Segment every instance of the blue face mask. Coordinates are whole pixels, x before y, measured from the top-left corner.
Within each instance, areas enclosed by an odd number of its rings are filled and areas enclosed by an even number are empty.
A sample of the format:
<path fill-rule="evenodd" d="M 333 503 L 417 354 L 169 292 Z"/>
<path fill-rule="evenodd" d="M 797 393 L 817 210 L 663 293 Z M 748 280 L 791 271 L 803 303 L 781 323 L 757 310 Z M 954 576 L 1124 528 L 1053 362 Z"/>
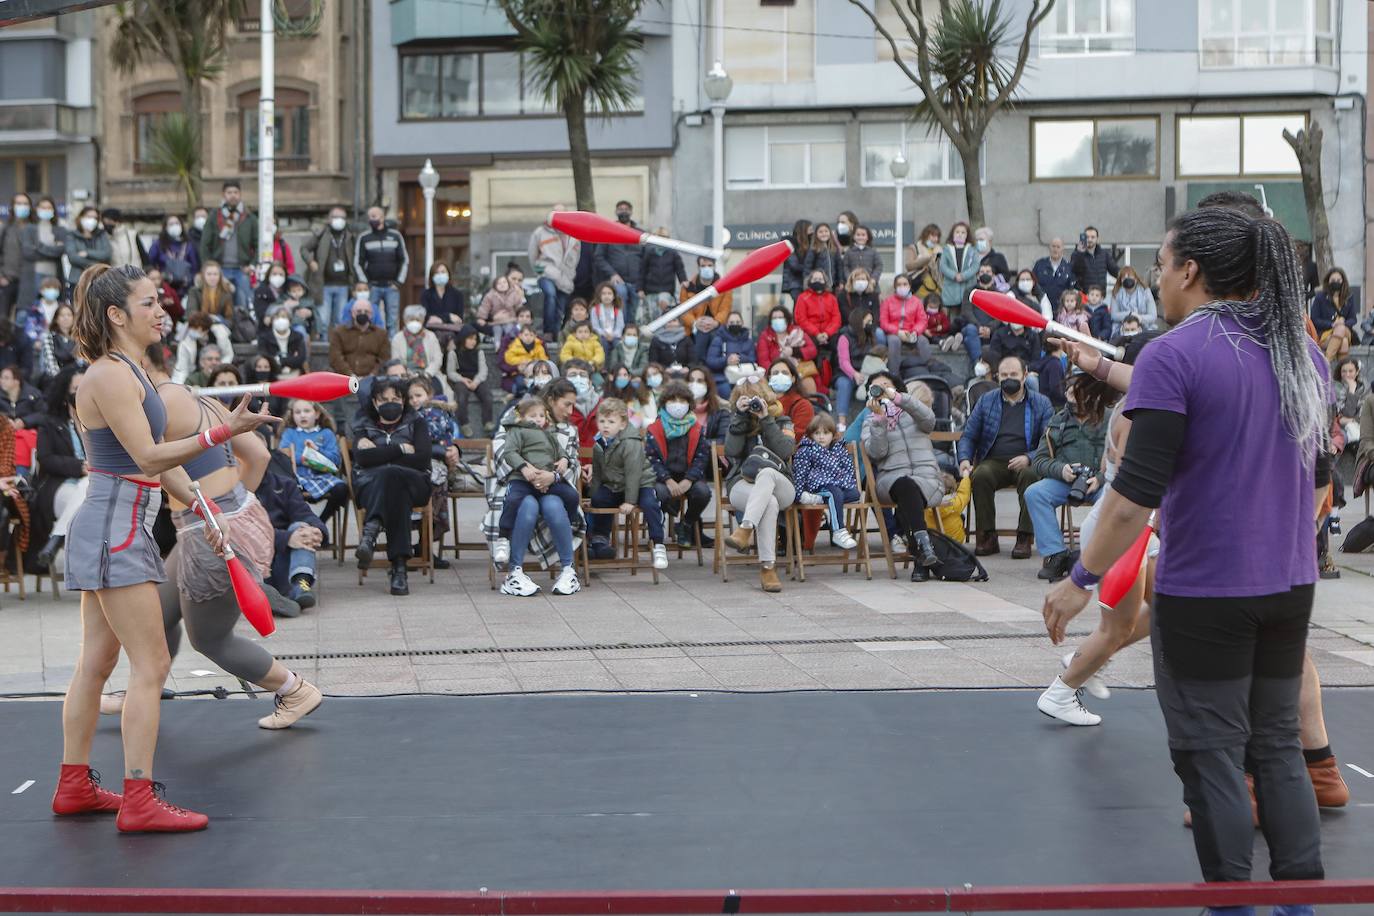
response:
<path fill-rule="evenodd" d="M 775 318 L 771 320 L 770 325 L 772 329 L 775 333 L 781 334 L 786 332 L 788 326 L 786 320 L 782 318 Z"/>
<path fill-rule="evenodd" d="M 56 302 L 60 296 L 60 290 L 52 287 L 42 289 L 41 296 L 46 302 Z"/>
<path fill-rule="evenodd" d="M 793 381 L 790 375 L 781 373 L 770 376 L 769 380 L 769 385 L 772 390 L 780 394 L 785 393 L 790 390 L 793 385 Z"/>
<path fill-rule="evenodd" d="M 589 379 L 580 375 L 575 376 L 569 376 L 569 380 L 579 395 L 585 395 L 590 388 L 590 383 Z"/>
<path fill-rule="evenodd" d="M 14 207 L 14 215 L 16 219 L 23 220 L 28 218 L 31 211 L 29 206 L 21 204 Z"/>
<path fill-rule="evenodd" d="M 615 387 L 622 390 L 628 388 L 630 383 L 630 379 L 623 377 L 619 377 L 614 380 Z"/>

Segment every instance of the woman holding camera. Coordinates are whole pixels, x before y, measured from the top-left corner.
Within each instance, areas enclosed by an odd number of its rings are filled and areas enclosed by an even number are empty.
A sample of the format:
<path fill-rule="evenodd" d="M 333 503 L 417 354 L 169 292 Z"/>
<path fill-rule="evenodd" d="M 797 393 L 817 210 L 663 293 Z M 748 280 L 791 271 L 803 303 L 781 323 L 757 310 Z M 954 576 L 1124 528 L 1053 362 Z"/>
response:
<path fill-rule="evenodd" d="M 868 414 L 862 430 L 862 444 L 873 465 L 877 495 L 881 501 L 895 504 L 897 525 L 914 559 L 911 581 L 927 581 L 930 568 L 940 565 L 925 525 L 925 508 L 939 505 L 943 496 L 944 486 L 930 433 L 935 428 L 936 418 L 931 405 L 933 397 L 929 387 L 922 383 L 913 383 L 911 394 L 903 391 L 900 382 L 886 369 L 870 376 L 867 402 Z"/>
<path fill-rule="evenodd" d="M 725 541 L 741 553 L 757 543 L 762 588 L 766 592 L 780 592 L 783 587 L 775 569 L 777 521 L 780 513 L 794 502 L 796 491 L 790 475 L 790 461 L 796 446 L 796 439 L 782 421 L 783 409 L 774 390 L 757 375 L 740 381 L 730 395 L 731 418 L 723 449 L 730 466 L 725 486 L 731 506 L 743 515 L 738 525 Z"/>
<path fill-rule="evenodd" d="M 1054 582 L 1067 576 L 1071 565 L 1071 555 L 1064 543 L 1056 510 L 1063 505 L 1082 505 L 1095 503 L 1100 494 L 1103 477 L 1101 470 L 1107 430 L 1103 417 L 1119 396 L 1115 390 L 1085 374 L 1075 375 L 1066 388 L 1066 404 L 1051 419 L 1039 446 L 1032 459 L 1032 468 L 1042 478 L 1025 489 L 1025 505 L 1033 523 L 1035 544 L 1044 562 L 1038 578 Z"/>

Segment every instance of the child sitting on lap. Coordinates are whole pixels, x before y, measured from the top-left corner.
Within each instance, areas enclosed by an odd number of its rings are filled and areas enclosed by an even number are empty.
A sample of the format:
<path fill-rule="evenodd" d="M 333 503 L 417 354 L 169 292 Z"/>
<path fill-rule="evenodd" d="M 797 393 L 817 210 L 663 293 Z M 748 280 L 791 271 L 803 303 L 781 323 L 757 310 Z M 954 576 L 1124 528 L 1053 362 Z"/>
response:
<path fill-rule="evenodd" d="M 518 403 L 513 415 L 504 422 L 505 441 L 502 453 L 504 462 L 512 468 L 499 525 L 502 542 L 508 542 L 521 504 L 524 500 L 536 498 L 541 495 L 528 480 L 527 473 L 537 470 L 550 471 L 560 476 L 546 492 L 560 498 L 566 507 L 570 520 L 578 518 L 580 502 L 576 489 L 560 477 L 567 469 L 567 459 L 563 456 L 555 432 L 549 426 L 545 403 L 538 398 L 526 397 Z"/>

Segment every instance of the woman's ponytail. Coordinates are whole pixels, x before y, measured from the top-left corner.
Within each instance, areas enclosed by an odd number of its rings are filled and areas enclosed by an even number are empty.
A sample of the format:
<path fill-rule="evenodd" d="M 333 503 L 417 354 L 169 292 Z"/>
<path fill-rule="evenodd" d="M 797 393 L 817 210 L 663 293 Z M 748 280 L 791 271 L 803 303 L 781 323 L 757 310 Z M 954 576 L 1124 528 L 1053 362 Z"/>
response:
<path fill-rule="evenodd" d="M 127 311 L 127 301 L 132 285 L 146 276 L 140 268 L 131 264 L 117 268 L 97 263 L 85 269 L 78 280 L 73 297 L 75 320 L 73 334 L 83 358 L 92 363 L 108 354 L 113 349 L 113 333 L 105 311 L 112 305 Z"/>

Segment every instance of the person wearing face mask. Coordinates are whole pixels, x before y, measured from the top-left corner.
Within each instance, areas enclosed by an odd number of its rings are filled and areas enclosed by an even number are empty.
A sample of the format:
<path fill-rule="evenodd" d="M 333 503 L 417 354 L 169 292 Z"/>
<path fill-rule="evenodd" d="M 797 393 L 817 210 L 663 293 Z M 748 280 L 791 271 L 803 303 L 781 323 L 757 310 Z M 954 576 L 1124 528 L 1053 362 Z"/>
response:
<path fill-rule="evenodd" d="M 792 243 L 793 249 L 782 265 L 782 290 L 794 305 L 804 287 L 806 272 L 806 260 L 809 254 L 813 236 L 811 220 L 797 219 L 791 233 L 785 238 Z"/>
<path fill-rule="evenodd" d="M 436 333 L 424 327 L 425 309 L 420 305 L 407 305 L 402 314 L 402 326 L 391 339 L 391 358 L 401 360 L 410 376 L 422 374 L 433 378 L 446 397 L 452 397 L 444 375 L 443 351 Z"/>
<path fill-rule="evenodd" d="M 563 368 L 563 378 L 551 385 L 550 390 L 558 386 L 557 382 L 565 382 L 571 386 L 575 396 L 571 410 L 565 420 L 575 431 L 580 445 L 590 448 L 597 432 L 596 412 L 601 400 L 601 393 L 594 384 L 592 366 L 584 361 L 575 359 L 567 362 Z"/>
<path fill-rule="evenodd" d="M 867 226 L 857 225 L 853 228 L 852 243 L 843 255 L 843 275 L 847 277 L 851 271 L 861 268 L 867 271 L 875 285 L 880 285 L 882 274 L 882 259 L 880 253 L 872 245 L 872 232 Z M 843 282 L 837 281 L 836 286 L 841 286 Z"/>
<path fill-rule="evenodd" d="M 73 288 L 85 269 L 96 264 L 110 264 L 112 257 L 111 241 L 101 225 L 97 208 L 88 206 L 81 210 L 76 221 L 76 228 L 67 232 L 65 241 L 66 255 L 69 266 L 67 281 Z"/>
<path fill-rule="evenodd" d="M 323 337 L 334 322 L 347 323 L 351 318 L 348 302 L 354 274 L 351 262 L 356 242 L 354 234 L 348 223 L 346 210 L 341 206 L 330 208 L 325 225 L 312 237 L 303 252 L 308 270 L 307 278 L 312 288 L 318 291 L 320 303 L 318 333 Z"/>
<path fill-rule="evenodd" d="M 308 344 L 303 334 L 291 328 L 290 311 L 285 305 L 276 305 L 268 309 L 258 341 L 258 355 L 267 357 L 272 363 L 272 373 L 277 379 L 294 377 L 301 374 L 305 369 L 308 358 Z"/>
<path fill-rule="evenodd" d="M 995 250 L 992 243 L 994 234 L 992 229 L 987 226 L 981 226 L 974 232 L 975 250 L 979 258 L 979 266 L 991 268 L 997 280 L 996 286 L 1000 291 L 1007 292 L 1015 276 L 1003 254 Z"/>
<path fill-rule="evenodd" d="M 1071 268 L 1076 280 L 1075 287 L 1081 290 L 1087 290 L 1090 285 L 1100 285 L 1105 289 L 1107 285 L 1107 276 L 1119 277 L 1118 263 L 1112 251 L 1099 245 L 1099 232 L 1095 227 L 1087 226 L 1080 237 L 1080 243 L 1072 254 Z"/>
<path fill-rule="evenodd" d="M 649 347 L 647 339 L 636 324 L 630 323 L 625 326 L 623 335 L 619 341 L 609 349 L 605 364 L 606 374 L 613 375 L 619 368 L 625 368 L 633 375 L 642 375 L 649 362 Z"/>
<path fill-rule="evenodd" d="M 843 252 L 829 225 L 822 223 L 815 227 L 811 243 L 803 263 L 803 278 L 809 278 L 814 272 L 819 271 L 826 277 L 827 285 L 834 287 L 842 286 L 847 278 L 844 271 Z M 795 294 L 799 297 L 801 291 L 800 284 Z"/>
<path fill-rule="evenodd" d="M 639 245 L 622 245 L 600 244 L 595 246 L 593 277 L 596 284 L 609 284 L 613 289 L 618 300 L 623 304 L 626 320 L 635 320 L 637 312 L 638 292 L 641 288 L 642 252 Z M 620 224 L 639 229 L 632 217 L 633 207 L 628 201 L 622 200 L 616 203 L 616 219 Z"/>
<path fill-rule="evenodd" d="M 243 204 L 241 187 L 237 180 L 229 179 L 222 184 L 223 200 L 205 226 L 201 235 L 199 255 L 202 263 L 212 260 L 220 262 L 224 276 L 236 289 L 236 306 L 247 305 L 251 295 L 251 288 L 246 272 L 257 262 L 258 217 Z"/>
<path fill-rule="evenodd" d="M 845 284 L 835 293 L 841 321 L 841 328 L 848 325 L 851 315 L 855 309 L 866 311 L 873 317 L 876 329 L 882 338 L 879 342 L 885 342 L 885 335 L 877 325 L 881 313 L 879 291 L 869 274 L 862 268 L 858 268 L 847 276 Z"/>
<path fill-rule="evenodd" d="M 355 554 L 359 569 L 370 568 L 378 536 L 385 532 L 387 556 L 391 564 L 390 589 L 392 595 L 408 595 L 407 560 L 412 554 L 411 514 L 414 507 L 425 505 L 431 497 L 430 464 L 432 451 L 429 430 L 423 418 L 406 404 L 406 385 L 401 379 L 382 378 L 374 383 L 360 423 L 353 428 L 355 442 L 352 458 L 355 500 L 363 515 L 364 522 Z"/>
<path fill-rule="evenodd" d="M 948 309 L 960 308 L 973 286 L 977 265 L 977 259 L 971 245 L 971 230 L 966 222 L 960 221 L 952 225 L 940 258 L 939 269 L 942 277 L 941 296 L 942 304 Z"/>
<path fill-rule="evenodd" d="M 727 376 L 727 370 L 737 371 L 740 366 L 754 362 L 757 348 L 740 313 L 732 311 L 728 316 L 724 327 L 714 336 L 708 349 L 706 364 L 713 374 L 716 388 L 722 397 L 728 397 L 732 385 Z"/>
<path fill-rule="evenodd" d="M 447 263 L 437 260 L 431 265 L 427 286 L 421 293 L 420 302 L 426 313 L 424 321 L 428 328 L 441 324 L 461 326 L 464 322 L 466 303 L 462 291 L 454 284 L 451 272 Z"/>
<path fill-rule="evenodd" d="M 546 342 L 551 342 L 560 329 L 573 294 L 582 245 L 580 241 L 554 229 L 546 223 L 539 224 L 531 233 L 528 245 L 528 258 L 538 278 L 537 282 L 543 298 L 543 334 Z M 564 204 L 554 204 L 553 212 L 562 212 L 568 210 Z"/>
<path fill-rule="evenodd" d="M 891 373 L 884 370 L 870 379 L 870 388 L 878 386 L 883 396 L 869 399 L 866 405 L 868 413 L 861 432 L 863 448 L 871 460 L 875 477 L 874 487 L 880 500 L 895 504 L 896 533 L 903 537 L 913 560 L 912 581 L 927 581 L 930 570 L 939 565 L 926 527 L 925 514 L 927 507 L 939 506 L 944 494 L 944 484 L 930 433 L 934 430 L 936 419 L 932 407 L 933 396 L 929 386 L 914 382 L 912 393 L 907 393 Z"/>
<path fill-rule="evenodd" d="M 1157 307 L 1153 296 L 1132 267 L 1123 266 L 1118 277 L 1118 281 L 1111 298 L 1110 311 L 1112 322 L 1111 337 L 1120 334 L 1122 324 L 1128 316 L 1135 315 L 1143 325 L 1153 328 L 1157 317 Z"/>
<path fill-rule="evenodd" d="M 670 300 L 676 300 L 679 286 L 686 283 L 688 278 L 681 254 L 675 250 L 653 245 L 642 246 L 640 267 L 641 283 L 640 290 L 645 297 L 652 299 L 665 293 Z M 665 237 L 671 237 L 671 232 L 667 226 L 659 226 L 654 230 L 655 234 Z"/>
<path fill-rule="evenodd" d="M 605 350 L 600 340 L 593 331 L 589 322 L 582 322 L 574 328 L 572 335 L 559 350 L 559 361 L 564 364 L 570 359 L 576 358 L 586 361 L 599 371 L 605 367 L 607 360 Z"/>
<path fill-rule="evenodd" d="M 791 433 L 798 442 L 804 437 L 814 415 L 815 410 L 808 398 L 802 393 L 796 364 L 788 358 L 781 357 L 776 359 L 769 365 L 766 375 L 766 381 L 769 387 L 776 395 Z"/>
<path fill-rule="evenodd" d="M 1039 478 L 1030 464 L 1030 455 L 1042 438 L 1053 412 L 1049 400 L 1042 395 L 1027 390 L 1025 384 L 1026 367 L 1019 357 L 1009 356 L 996 366 L 999 387 L 983 395 L 973 406 L 957 446 L 960 477 L 971 477 L 977 537 L 975 552 L 980 557 L 999 553 L 994 497 L 997 490 L 1013 485 L 1017 487 L 1020 510 L 1013 559 L 1024 559 L 1030 556 L 1034 529 L 1025 505 L 1024 491 Z"/>
<path fill-rule="evenodd" d="M 21 237 L 24 227 L 33 223 L 32 202 L 27 194 L 19 193 L 12 198 L 8 220 L 0 228 L 0 314 L 10 315 L 18 302 L 29 303 L 31 299 L 20 299 L 19 295 L 22 277 L 26 271 L 21 246 Z"/>
<path fill-rule="evenodd" d="M 279 262 L 285 265 L 288 275 L 295 273 L 295 262 L 292 249 L 281 232 L 278 224 L 274 221 L 272 226 L 273 248 L 272 258 L 274 262 Z"/>
<path fill-rule="evenodd" d="M 387 227 L 385 220 L 385 210 L 379 206 L 371 206 L 367 212 L 369 230 L 356 237 L 353 260 L 356 280 L 369 284 L 371 300 L 374 306 L 383 305 L 387 330 L 396 329 L 399 316 L 401 286 L 405 283 L 409 262 L 404 238 L 398 230 Z"/>
<path fill-rule="evenodd" d="M 548 358 L 542 342 L 531 325 L 521 328 L 502 352 L 500 363 L 502 374 L 502 387 L 513 394 L 522 394 L 527 386 L 526 366 L 535 362 L 547 362 Z"/>
<path fill-rule="evenodd" d="M 910 279 L 905 274 L 898 274 L 894 280 L 893 293 L 883 301 L 880 310 L 880 326 L 888 346 L 890 358 L 899 358 L 902 351 L 910 348 L 923 356 L 928 356 L 929 343 L 924 334 L 928 320 L 923 303 L 913 295 Z"/>
<path fill-rule="evenodd" d="M 47 382 L 68 366 L 74 364 L 78 360 L 77 346 L 74 336 L 75 315 L 72 306 L 67 303 L 61 303 L 56 306 L 47 331 L 43 334 L 36 381 L 46 389 Z"/>
<path fill-rule="evenodd" d="M 769 313 L 768 324 L 759 336 L 756 349 L 758 366 L 769 366 L 781 357 L 796 361 L 810 361 L 814 367 L 818 352 L 815 342 L 793 319 L 792 315 L 785 307 L 775 306 Z M 815 393 L 815 384 L 811 378 L 803 378 L 802 394 Z"/>
<path fill-rule="evenodd" d="M 982 357 L 983 348 L 991 338 L 993 331 L 997 324 L 995 319 L 972 303 L 971 295 L 974 290 L 995 291 L 998 277 L 991 267 L 980 265 L 974 277 L 975 282 L 973 287 L 965 297 L 959 320 L 960 334 L 971 363 L 977 363 Z"/>
<path fill-rule="evenodd" d="M 689 370 L 686 383 L 693 400 L 693 412 L 707 441 L 713 443 L 723 443 L 729 420 L 729 413 L 722 398 L 718 394 L 712 373 L 704 367 L 698 366 Z"/>
<path fill-rule="evenodd" d="M 921 230 L 916 243 L 908 245 L 904 248 L 903 268 L 912 282 L 912 287 L 916 295 L 923 299 L 932 294 L 939 294 L 942 284 L 939 264 L 941 249 L 941 231 L 937 224 L 929 224 Z"/>
<path fill-rule="evenodd" d="M 1330 269 L 1322 288 L 1313 299 L 1310 309 L 1310 317 L 1319 335 L 1323 335 L 1331 331 L 1338 317 L 1344 320 L 1345 327 L 1349 329 L 1350 342 L 1352 346 L 1360 344 L 1357 332 L 1360 302 L 1358 295 L 1351 290 L 1346 273 L 1341 267 Z"/>
<path fill-rule="evenodd" d="M 835 231 L 838 245 L 842 254 L 847 251 L 854 241 L 856 228 L 861 224 L 858 218 L 852 211 L 845 210 L 841 212 L 835 220 Z"/>
<path fill-rule="evenodd" d="M 733 305 L 733 291 L 726 291 L 720 295 L 709 299 L 679 316 L 682 322 L 700 345 L 704 340 L 709 347 L 709 338 L 721 326 L 725 324 Z M 678 301 L 686 301 L 720 278 L 715 260 L 705 257 L 697 257 L 697 273 L 681 287 Z"/>
<path fill-rule="evenodd" d="M 873 352 L 880 344 L 876 333 L 878 329 L 871 314 L 865 309 L 851 311 L 849 322 L 837 340 L 835 387 L 835 413 L 839 433 L 843 434 L 846 429 L 855 391 L 864 387 L 869 376 L 885 367 L 887 361 L 880 353 Z"/>
<path fill-rule="evenodd" d="M 999 365 L 1006 357 L 1016 357 L 1029 366 L 1040 360 L 1042 349 L 1041 336 L 1039 332 L 1022 325 L 999 323 L 984 351 L 984 359 L 989 366 Z M 1038 391 L 1037 380 L 1032 376 L 1027 376 L 1026 383 L 1030 391 Z"/>
<path fill-rule="evenodd" d="M 32 543 L 43 543 L 35 558 L 39 565 L 50 568 L 65 540 L 71 521 L 86 495 L 89 471 L 84 444 L 75 413 L 75 395 L 85 371 L 74 365 L 62 370 L 50 383 L 47 398 L 47 421 L 38 427 L 36 450 L 39 468 L 31 516 Z"/>
<path fill-rule="evenodd" d="M 66 253 L 65 242 L 69 232 L 57 222 L 56 205 L 52 198 L 45 196 L 38 199 L 33 210 L 34 221 L 24 226 L 20 235 L 21 257 L 26 267 L 21 277 L 18 304 L 21 309 L 33 306 L 39 286 L 45 278 L 51 277 L 61 280 L 61 260 Z"/>
<path fill-rule="evenodd" d="M 373 305 L 366 299 L 353 301 L 350 324 L 337 326 L 330 330 L 329 361 L 331 371 L 347 375 L 355 375 L 361 378 L 369 376 L 390 358 L 390 345 L 385 330 L 372 323 Z"/>
<path fill-rule="evenodd" d="M 482 435 L 490 428 L 493 420 L 493 401 L 491 392 L 487 384 L 489 373 L 486 355 L 481 348 L 481 334 L 474 326 L 466 325 L 459 332 L 449 348 L 446 366 L 447 379 L 455 395 L 456 413 L 462 435 L 468 439 L 477 436 L 471 423 L 470 402 L 475 398 L 479 404 Z"/>
<path fill-rule="evenodd" d="M 257 284 L 252 295 L 252 305 L 257 314 L 264 317 L 271 307 L 283 301 L 285 297 L 285 289 L 288 273 L 285 265 L 279 262 L 274 262 L 269 268 L 265 281 Z"/>
<path fill-rule="evenodd" d="M 200 268 L 199 254 L 194 244 L 186 236 L 184 225 L 180 215 L 168 214 L 164 219 L 160 233 L 147 252 L 150 267 L 160 270 L 164 279 L 181 299 L 185 299 Z"/>
<path fill-rule="evenodd" d="M 650 361 L 665 366 L 677 363 L 684 365 L 694 362 L 694 345 L 680 319 L 674 318 L 654 333 L 649 343 L 648 357 Z"/>
<path fill-rule="evenodd" d="M 197 367 L 201 350 L 206 346 L 213 345 L 222 352 L 226 350 L 232 353 L 232 347 L 228 342 L 226 333 L 224 345 L 212 342 L 216 340 L 213 334 L 214 323 L 210 315 L 202 311 L 198 311 L 188 314 L 185 333 L 177 345 L 174 365 L 169 377 L 174 383 L 185 384 Z"/>
<path fill-rule="evenodd" d="M 834 352 L 834 338 L 841 328 L 841 310 L 835 295 L 830 291 L 825 275 L 819 271 L 813 271 L 808 278 L 808 288 L 802 292 L 796 302 L 795 317 L 797 325 L 815 341 L 818 350 L 827 357 Z"/>
<path fill-rule="evenodd" d="M 712 499 L 711 488 L 706 479 L 710 472 L 710 444 L 703 438 L 703 429 L 693 410 L 693 397 L 688 385 L 678 381 L 672 381 L 663 386 L 658 418 L 647 428 L 644 439 L 646 456 L 655 477 L 655 488 L 659 502 L 670 517 L 677 515 L 684 499 L 686 507 L 674 530 L 675 542 L 681 548 L 693 547 L 700 535 L 703 547 L 709 546 L 700 531 L 701 516 Z"/>
<path fill-rule="evenodd" d="M 137 232 L 123 221 L 121 209 L 110 207 L 98 213 L 99 220 L 111 242 L 111 265 L 117 267 L 132 265 L 142 268 L 148 265 L 147 253 Z"/>

